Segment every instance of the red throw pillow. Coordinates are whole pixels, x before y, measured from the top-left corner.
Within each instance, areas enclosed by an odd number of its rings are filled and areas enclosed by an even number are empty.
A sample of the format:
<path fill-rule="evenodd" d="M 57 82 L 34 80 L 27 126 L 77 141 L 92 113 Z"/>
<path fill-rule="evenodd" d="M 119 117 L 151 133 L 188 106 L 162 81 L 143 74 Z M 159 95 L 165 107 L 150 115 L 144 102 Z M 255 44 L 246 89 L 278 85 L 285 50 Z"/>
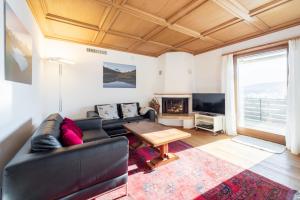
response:
<path fill-rule="evenodd" d="M 70 123 L 75 124 L 75 123 L 72 119 L 66 118 L 64 118 L 63 123 Z"/>
<path fill-rule="evenodd" d="M 62 131 L 66 129 L 71 129 L 78 137 L 82 139 L 83 135 L 82 130 L 74 124 L 66 123 L 67 124 L 62 124 L 61 128 L 61 132 Z"/>
<path fill-rule="evenodd" d="M 65 118 L 62 123 L 61 128 L 61 130 L 68 128 L 66 129 L 72 129 L 82 140 L 83 135 L 82 130 L 76 125 L 74 121 L 68 118 Z"/>
<path fill-rule="evenodd" d="M 73 130 L 69 129 L 63 129 L 61 138 L 62 140 L 63 145 L 66 146 L 70 146 L 74 145 L 83 144 L 83 143 L 82 139 L 77 136 L 77 135 Z"/>

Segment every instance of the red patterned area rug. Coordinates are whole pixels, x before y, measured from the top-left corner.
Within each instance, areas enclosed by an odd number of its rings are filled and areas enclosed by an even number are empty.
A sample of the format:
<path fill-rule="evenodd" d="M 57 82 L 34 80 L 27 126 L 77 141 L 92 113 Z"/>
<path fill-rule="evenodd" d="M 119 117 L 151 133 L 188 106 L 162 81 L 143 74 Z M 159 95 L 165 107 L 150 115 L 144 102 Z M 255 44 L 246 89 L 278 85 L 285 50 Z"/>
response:
<path fill-rule="evenodd" d="M 177 160 L 152 170 L 146 165 L 146 161 L 158 156 L 158 152 L 149 147 L 141 148 L 137 150 L 130 150 L 129 167 L 128 197 L 121 197 L 125 191 L 124 187 L 118 190 L 95 198 L 98 200 L 107 199 L 138 200 L 155 200 L 166 199 L 171 200 L 186 199 L 209 200 L 241 199 L 254 200 L 278 200 L 293 199 L 296 191 L 266 178 L 248 170 L 243 169 L 226 161 L 220 159 L 180 141 L 169 144 L 169 151 L 179 156 L 179 160 Z M 130 136 L 130 144 L 135 140 Z"/>

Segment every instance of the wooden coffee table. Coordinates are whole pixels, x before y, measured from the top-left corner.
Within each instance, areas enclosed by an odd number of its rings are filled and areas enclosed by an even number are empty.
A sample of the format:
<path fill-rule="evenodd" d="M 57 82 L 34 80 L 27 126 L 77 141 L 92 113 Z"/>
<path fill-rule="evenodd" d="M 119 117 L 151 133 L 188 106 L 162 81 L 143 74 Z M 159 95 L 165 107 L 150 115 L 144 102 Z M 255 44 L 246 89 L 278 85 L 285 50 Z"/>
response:
<path fill-rule="evenodd" d="M 138 137 L 142 141 L 150 145 L 154 148 L 157 148 L 160 152 L 160 156 L 151 160 L 147 163 L 152 169 L 178 159 L 179 157 L 174 154 L 168 152 L 168 144 L 172 142 L 187 138 L 192 135 L 188 133 L 175 128 L 171 128 L 157 123 L 146 121 L 141 121 L 139 122 L 135 122 L 122 125 L 129 131 Z"/>

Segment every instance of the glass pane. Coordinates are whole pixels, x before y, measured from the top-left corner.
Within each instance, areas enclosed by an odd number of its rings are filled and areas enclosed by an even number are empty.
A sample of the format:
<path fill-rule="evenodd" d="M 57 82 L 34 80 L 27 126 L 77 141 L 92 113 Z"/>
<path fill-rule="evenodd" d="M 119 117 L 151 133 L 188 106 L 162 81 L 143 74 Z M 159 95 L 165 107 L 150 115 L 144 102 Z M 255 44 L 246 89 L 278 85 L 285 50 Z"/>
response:
<path fill-rule="evenodd" d="M 287 50 L 285 49 L 238 58 L 237 62 L 238 100 L 238 126 L 241 127 L 254 129 L 277 134 L 284 134 L 285 130 L 287 115 Z"/>

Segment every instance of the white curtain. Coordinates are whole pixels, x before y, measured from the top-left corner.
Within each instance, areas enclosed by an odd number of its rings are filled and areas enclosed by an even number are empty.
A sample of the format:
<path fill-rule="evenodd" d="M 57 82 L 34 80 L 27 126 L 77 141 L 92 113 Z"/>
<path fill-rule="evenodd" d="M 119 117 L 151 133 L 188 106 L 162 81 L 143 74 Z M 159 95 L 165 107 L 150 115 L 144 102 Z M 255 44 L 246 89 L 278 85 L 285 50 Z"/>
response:
<path fill-rule="evenodd" d="M 286 144 L 287 148 L 291 150 L 292 153 L 296 154 L 300 154 L 300 39 L 294 40 L 289 40 L 288 67 L 289 72 L 288 79 L 288 93 L 287 95 L 288 103 L 287 131 L 286 138 Z"/>
<path fill-rule="evenodd" d="M 231 54 L 222 57 L 222 90 L 225 94 L 225 130 L 228 135 L 237 135 L 236 126 L 236 112 L 235 105 L 235 87 L 234 72 L 233 55 Z"/>

